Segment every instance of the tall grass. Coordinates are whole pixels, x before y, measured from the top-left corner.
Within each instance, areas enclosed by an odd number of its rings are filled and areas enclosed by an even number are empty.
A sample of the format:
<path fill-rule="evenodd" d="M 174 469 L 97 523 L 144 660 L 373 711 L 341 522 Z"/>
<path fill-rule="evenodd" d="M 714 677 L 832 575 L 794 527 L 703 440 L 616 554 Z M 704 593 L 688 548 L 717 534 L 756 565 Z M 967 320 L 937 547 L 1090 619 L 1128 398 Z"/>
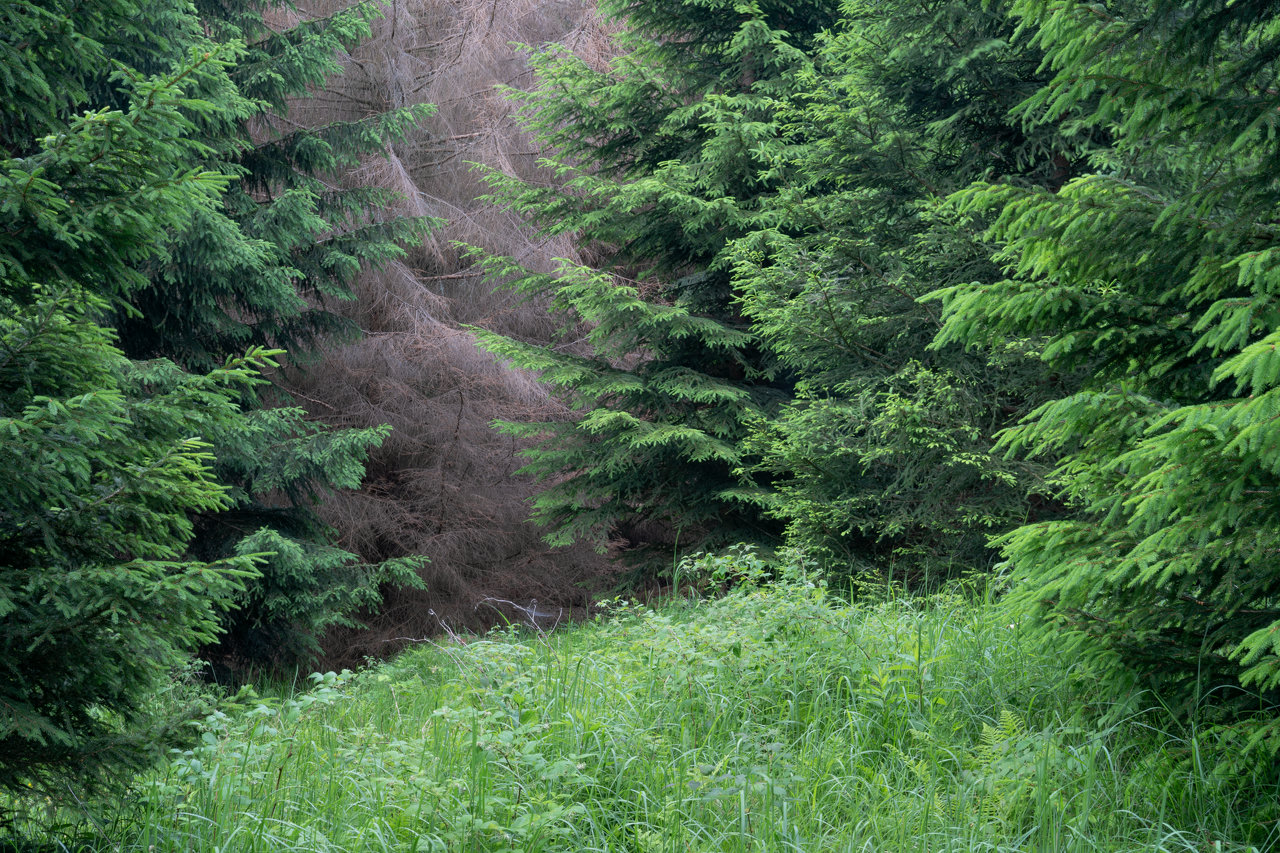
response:
<path fill-rule="evenodd" d="M 834 600 L 823 587 L 795 574 L 767 586 L 740 585 L 720 598 L 680 600 L 659 608 L 615 603 L 608 618 L 548 636 L 512 631 L 417 649 L 357 675 L 316 676 L 309 691 L 208 719 L 203 743 L 137 786 L 131 809 L 79 827 L 79 849 L 146 851 L 926 851 L 1265 850 L 1278 838 L 1254 807 L 1277 796 L 1213 774 L 1210 748 L 1190 732 L 1168 728 L 1157 704 L 1142 695 L 1098 696 L 1097 677 L 1024 634 L 1000 603 L 955 594 L 850 606 Z"/>

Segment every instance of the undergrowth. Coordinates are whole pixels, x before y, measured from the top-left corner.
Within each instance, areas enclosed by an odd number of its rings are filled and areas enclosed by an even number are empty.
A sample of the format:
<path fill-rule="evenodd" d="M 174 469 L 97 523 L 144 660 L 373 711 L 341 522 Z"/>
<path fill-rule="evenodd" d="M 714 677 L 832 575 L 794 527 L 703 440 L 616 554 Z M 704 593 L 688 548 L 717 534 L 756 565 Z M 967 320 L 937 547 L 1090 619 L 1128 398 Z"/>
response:
<path fill-rule="evenodd" d="M 51 806 L 28 813 L 24 831 L 31 849 L 142 851 L 902 851 L 1267 850 L 1279 838 L 1266 805 L 1276 801 L 1275 785 L 1214 774 L 1213 747 L 1193 730 L 1171 727 L 1150 695 L 1099 695 L 1100 678 L 1023 633 L 1001 602 L 961 593 L 849 605 L 794 568 L 759 584 L 768 570 L 748 553 L 685 565 L 687 581 L 732 589 L 714 598 L 692 596 L 658 608 L 614 601 L 595 622 L 548 635 L 508 632 L 423 646 L 358 674 L 314 676 L 310 689 L 285 698 L 257 699 L 205 719 L 201 743 L 134 787 L 128 808 L 116 807 L 109 818 Z"/>

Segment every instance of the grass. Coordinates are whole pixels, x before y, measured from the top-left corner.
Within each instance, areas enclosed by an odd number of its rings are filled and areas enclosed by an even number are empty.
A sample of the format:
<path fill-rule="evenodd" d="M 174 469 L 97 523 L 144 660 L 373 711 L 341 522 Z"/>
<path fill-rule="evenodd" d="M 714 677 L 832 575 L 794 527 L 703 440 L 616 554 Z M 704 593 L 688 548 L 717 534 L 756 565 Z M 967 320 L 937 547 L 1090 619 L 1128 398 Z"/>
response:
<path fill-rule="evenodd" d="M 674 602 L 661 608 L 617 604 L 608 618 L 548 636 L 509 632 L 421 648 L 355 675 L 315 676 L 310 690 L 209 718 L 200 744 L 136 786 L 130 807 L 79 825 L 47 849 L 146 851 L 918 851 L 1266 850 L 1278 839 L 1255 805 L 1277 796 L 1213 774 L 1211 748 L 1191 733 L 1170 728 L 1158 706 L 1140 696 L 1100 696 L 1096 673 L 1060 658 L 1013 622 L 1001 603 L 953 595 L 852 606 L 833 601 L 822 587 L 795 577 L 769 587 L 740 586 L 722 597 Z"/>

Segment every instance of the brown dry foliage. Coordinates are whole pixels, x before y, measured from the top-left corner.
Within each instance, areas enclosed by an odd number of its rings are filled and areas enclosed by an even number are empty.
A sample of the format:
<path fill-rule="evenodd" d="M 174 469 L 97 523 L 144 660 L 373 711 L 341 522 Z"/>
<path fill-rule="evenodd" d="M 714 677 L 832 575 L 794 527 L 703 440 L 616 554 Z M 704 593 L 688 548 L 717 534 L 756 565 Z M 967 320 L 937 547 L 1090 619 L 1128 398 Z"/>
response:
<path fill-rule="evenodd" d="M 502 617 L 485 599 L 499 599 L 583 612 L 591 591 L 608 582 L 609 562 L 587 547 L 550 549 L 527 519 L 533 484 L 512 474 L 519 465 L 518 445 L 489 426 L 494 419 L 528 420 L 569 416 L 532 376 L 503 366 L 477 347 L 466 326 L 476 325 L 528 339 L 549 340 L 555 325 L 543 306 L 496 292 L 459 257 L 454 240 L 518 258 L 529 267 L 550 269 L 554 257 L 578 258 L 578 248 L 568 239 L 542 240 L 514 216 L 477 200 L 487 189 L 468 162 L 484 163 L 530 179 L 549 180 L 536 166 L 538 152 L 495 85 L 521 86 L 532 81 L 527 65 L 512 43 L 562 42 L 597 63 L 610 52 L 609 31 L 596 17 L 590 0 L 392 0 L 372 39 L 344 58 L 345 74 L 294 107 L 289 120 L 312 126 L 418 103 L 433 103 L 439 111 L 411 137 L 341 180 L 393 188 L 404 196 L 404 212 L 448 220 L 401 262 L 363 276 L 356 301 L 341 308 L 366 332 L 362 341 L 327 352 L 322 362 L 290 376 L 291 391 L 314 417 L 336 426 L 361 427 L 387 423 L 395 429 L 388 441 L 371 455 L 364 489 L 331 497 L 322 510 L 326 520 L 339 531 L 341 545 L 371 561 L 416 554 L 427 556 L 426 591 L 388 590 L 383 610 L 367 616 L 369 630 L 333 632 L 326 640 L 327 665 L 348 665 L 396 651 L 407 637 L 425 637 L 443 629 L 482 629 Z M 338 6 L 331 0 L 302 5 L 301 15 L 323 15 Z"/>

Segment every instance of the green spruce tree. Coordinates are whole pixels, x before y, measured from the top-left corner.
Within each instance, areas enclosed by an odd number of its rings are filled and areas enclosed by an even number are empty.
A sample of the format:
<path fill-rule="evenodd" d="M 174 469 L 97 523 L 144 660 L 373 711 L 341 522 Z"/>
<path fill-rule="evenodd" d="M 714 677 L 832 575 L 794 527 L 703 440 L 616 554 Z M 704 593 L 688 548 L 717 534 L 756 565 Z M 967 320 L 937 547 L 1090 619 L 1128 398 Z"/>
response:
<path fill-rule="evenodd" d="M 486 261 L 491 274 L 531 297 L 544 298 L 564 320 L 563 340 L 549 347 L 481 333 L 481 340 L 495 353 L 533 371 L 581 410 L 581 418 L 568 422 L 502 425 L 510 433 L 534 440 L 526 470 L 549 484 L 536 500 L 534 518 L 552 528 L 551 541 L 603 540 L 647 526 L 662 526 L 665 560 L 673 543 L 686 550 L 739 541 L 771 540 L 776 532 L 755 506 L 740 499 L 737 477 L 748 422 L 778 404 L 787 388 L 769 375 L 769 359 L 736 306 L 727 247 L 766 214 L 763 202 L 785 179 L 773 171 L 779 138 L 773 114 L 775 103 L 807 61 L 815 36 L 836 21 L 836 3 L 665 1 L 607 3 L 604 10 L 624 23 L 617 41 L 623 53 L 601 70 L 555 48 L 532 56 L 539 83 L 529 93 L 513 93 L 548 156 L 547 169 L 561 178 L 551 186 L 490 174 L 495 200 L 526 217 L 545 234 L 574 234 L 592 264 L 565 263 L 555 274 L 537 274 L 503 258 Z"/>
<path fill-rule="evenodd" d="M 1263 710 L 1261 718 L 1219 732 L 1274 756 L 1280 748 L 1280 577 L 1273 568 L 1280 522 L 1274 497 L 1280 485 L 1275 429 L 1278 395 L 1276 234 L 1280 45 L 1274 3 L 1211 0 L 1155 0 L 1149 3 L 1079 4 L 1016 3 L 1014 9 L 1045 50 L 1055 78 L 1023 107 L 1026 121 L 1043 123 L 1077 111 L 1076 128 L 1114 136 L 1114 147 L 1095 155 L 1090 173 L 1053 192 L 995 182 L 958 196 L 960 210 L 987 211 L 995 219 L 989 236 L 1002 245 L 1010 276 L 998 284 L 964 284 L 941 291 L 946 321 L 939 342 L 994 346 L 1030 334 L 1047 338 L 1042 357 L 1059 370 L 1089 364 L 1093 375 L 1082 391 L 1045 403 L 1002 439 L 1009 452 L 1061 456 L 1054 480 L 1078 516 L 1028 525 L 1004 537 L 1003 549 L 1018 583 L 1016 595 L 1041 623 L 1065 630 L 1075 652 L 1118 657 L 1173 707 L 1202 718 Z"/>
<path fill-rule="evenodd" d="M 219 204 L 227 178 L 195 168 L 204 148 L 193 136 L 196 117 L 209 106 L 189 94 L 226 78 L 218 46 L 204 40 L 198 20 L 181 4 L 152 4 L 173 39 L 193 49 L 151 58 L 146 70 L 120 63 L 107 75 L 113 43 L 141 37 L 136 6 L 116 0 L 55 3 L 7 4 L 0 14 L 0 274 L 0 610 L 0 787 L 14 793 L 65 791 L 65 785 L 98 785 L 149 762 L 182 733 L 183 714 L 156 699 L 194 647 L 215 637 L 220 612 L 256 574 L 251 554 L 209 564 L 187 558 L 193 516 L 226 505 L 225 489 L 211 476 L 205 436 L 239 420 L 237 399 L 269 357 L 259 349 L 206 375 L 181 374 L 170 362 L 130 363 L 100 319 L 145 280 L 138 269 L 160 253 L 154 236 L 183 228 Z M 117 106 L 89 106 L 94 89 L 110 86 Z"/>
<path fill-rule="evenodd" d="M 1067 140 L 1052 124 L 1027 129 L 1008 112 L 1047 80 L 1028 32 L 1017 33 L 1001 5 L 954 2 L 853 2 L 843 4 L 843 20 L 822 41 L 818 57 L 780 107 L 790 184 L 773 199 L 765 225 L 733 246 L 743 310 L 796 383 L 796 398 L 771 419 L 763 419 L 745 445 L 758 461 L 751 471 L 763 507 L 787 524 L 787 539 L 840 575 L 870 573 L 918 581 L 991 566 L 987 536 L 1051 508 L 1036 496 L 1042 471 L 1022 460 L 1007 460 L 992 452 L 995 434 L 1059 388 L 1063 379 L 1040 365 L 1032 340 L 1020 340 L 999 351 L 971 354 L 959 346 L 928 347 L 939 327 L 939 310 L 918 297 L 949 283 L 999 280 L 999 270 L 971 220 L 940 209 L 939 198 L 980 178 L 998 178 L 1026 186 L 1055 187 L 1065 181 L 1082 158 L 1082 141 Z"/>

